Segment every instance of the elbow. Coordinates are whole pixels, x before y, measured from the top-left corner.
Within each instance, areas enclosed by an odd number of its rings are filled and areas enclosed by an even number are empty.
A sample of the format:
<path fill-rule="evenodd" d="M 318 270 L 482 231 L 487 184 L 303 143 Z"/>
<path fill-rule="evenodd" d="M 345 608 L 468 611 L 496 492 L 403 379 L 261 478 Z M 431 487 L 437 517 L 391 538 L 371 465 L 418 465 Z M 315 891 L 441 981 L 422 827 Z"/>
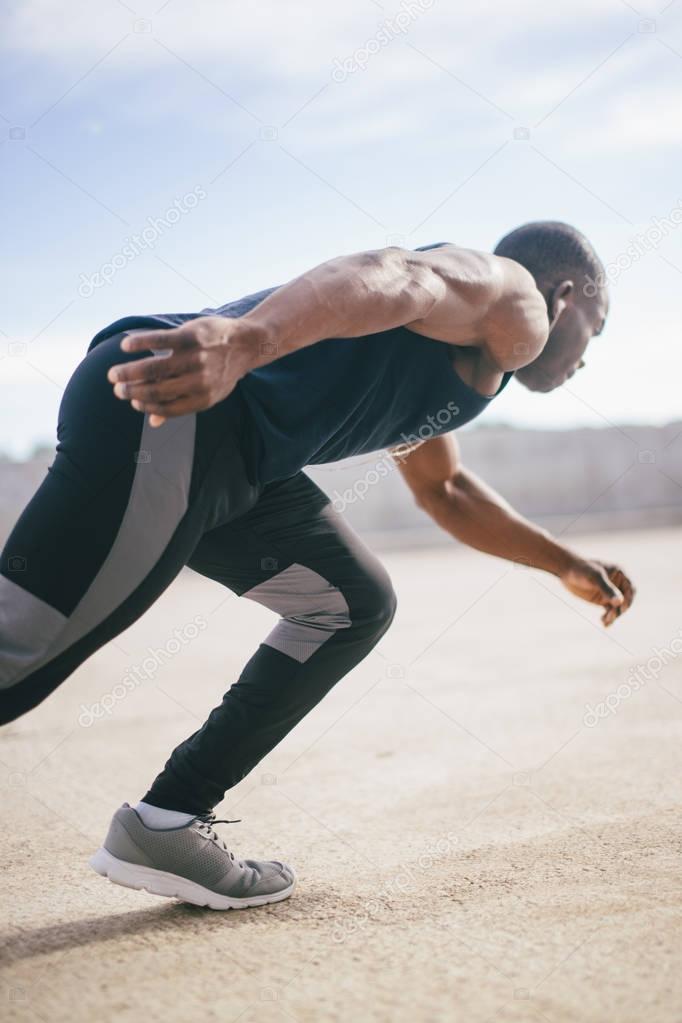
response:
<path fill-rule="evenodd" d="M 393 325 L 410 323 L 425 318 L 442 296 L 443 284 L 430 267 L 414 258 L 415 253 L 397 246 L 389 246 L 385 248 L 357 253 L 352 258 L 353 283 L 357 293 L 366 301 L 381 302 L 388 313 Z M 339 270 L 343 264 L 347 270 L 349 263 L 339 264 Z"/>
<path fill-rule="evenodd" d="M 366 255 L 376 258 L 375 265 L 388 281 L 394 282 L 417 303 L 421 306 L 427 305 L 429 309 L 442 297 L 445 287 L 444 283 L 431 267 L 416 257 L 416 253 L 411 250 L 395 246 L 389 246 Z M 421 310 L 423 315 L 429 310 Z"/>
<path fill-rule="evenodd" d="M 389 246 L 385 248 L 364 254 L 368 259 L 368 264 L 384 292 L 392 294 L 403 292 L 410 289 L 413 283 L 414 273 L 409 258 L 410 252 L 397 246 Z"/>
<path fill-rule="evenodd" d="M 352 263 L 344 262 L 343 257 L 339 260 L 338 266 L 339 272 L 351 265 L 356 287 L 362 290 L 366 297 L 393 296 L 398 292 L 403 290 L 405 281 L 409 280 L 409 272 L 406 251 L 396 247 L 385 248 L 360 252 L 351 257 Z"/>
<path fill-rule="evenodd" d="M 451 509 L 458 499 L 457 487 L 454 481 L 447 480 L 438 484 L 420 488 L 414 491 L 414 499 L 418 508 L 426 513 L 436 520 L 445 508 Z"/>
<path fill-rule="evenodd" d="M 356 254 L 353 258 L 359 271 L 366 271 L 399 273 L 407 271 L 409 251 L 396 246 L 389 246 L 379 249 L 362 251 Z"/>

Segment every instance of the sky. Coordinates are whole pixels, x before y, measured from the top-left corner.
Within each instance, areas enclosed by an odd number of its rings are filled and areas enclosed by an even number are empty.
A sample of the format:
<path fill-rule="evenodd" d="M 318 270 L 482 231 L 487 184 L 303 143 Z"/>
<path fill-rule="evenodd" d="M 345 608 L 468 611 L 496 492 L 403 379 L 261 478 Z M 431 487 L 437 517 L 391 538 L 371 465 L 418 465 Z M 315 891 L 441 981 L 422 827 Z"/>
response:
<path fill-rule="evenodd" d="M 24 458 L 36 445 L 53 443 L 60 395 L 96 331 L 124 314 L 199 310 L 287 280 L 332 256 L 394 244 L 411 247 L 441 240 L 489 251 L 505 232 L 531 219 L 557 219 L 573 223 L 589 236 L 610 273 L 611 311 L 605 332 L 588 350 L 586 369 L 552 395 L 532 395 L 515 383 L 492 405 L 487 420 L 544 429 L 682 419 L 679 386 L 682 370 L 678 300 L 682 287 L 682 117 L 682 0 L 554 0 L 480 0 L 464 9 L 454 0 L 252 0 L 247 4 L 224 0 L 5 0 L 0 4 L 0 296 L 0 451 Z"/>

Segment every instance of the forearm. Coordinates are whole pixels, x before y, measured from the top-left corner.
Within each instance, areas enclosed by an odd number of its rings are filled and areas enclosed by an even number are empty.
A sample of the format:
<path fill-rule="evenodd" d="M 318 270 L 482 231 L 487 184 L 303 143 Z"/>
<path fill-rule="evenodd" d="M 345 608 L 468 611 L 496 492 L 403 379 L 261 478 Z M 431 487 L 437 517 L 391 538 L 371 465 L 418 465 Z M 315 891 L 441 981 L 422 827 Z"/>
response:
<path fill-rule="evenodd" d="M 574 565 L 577 556 L 555 540 L 550 535 L 521 516 L 494 491 L 467 470 L 462 470 L 442 486 L 423 495 L 418 502 L 439 526 L 462 542 L 480 551 L 562 576 Z"/>
<path fill-rule="evenodd" d="M 280 288 L 241 319 L 243 344 L 252 368 L 268 363 L 326 338 L 348 338 L 377 333 L 424 317 L 437 299 L 438 282 L 420 267 L 410 262 L 409 253 L 399 249 L 389 248 L 334 259 L 313 269 Z"/>

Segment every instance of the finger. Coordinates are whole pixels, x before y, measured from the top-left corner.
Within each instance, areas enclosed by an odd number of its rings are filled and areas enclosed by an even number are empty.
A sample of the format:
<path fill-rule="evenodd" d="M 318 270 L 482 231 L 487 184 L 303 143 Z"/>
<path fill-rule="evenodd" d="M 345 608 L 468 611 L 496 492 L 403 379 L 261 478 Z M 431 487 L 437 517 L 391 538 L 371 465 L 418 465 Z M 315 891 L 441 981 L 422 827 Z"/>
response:
<path fill-rule="evenodd" d="M 625 609 L 625 605 L 623 604 L 618 606 L 610 606 L 606 608 L 602 617 L 602 621 L 605 626 L 609 626 L 618 618 L 619 618 Z"/>
<path fill-rule="evenodd" d="M 625 601 L 629 607 L 632 602 L 636 592 L 635 588 L 629 579 L 621 569 L 615 569 L 611 577 L 613 582 L 616 584 L 625 597 Z"/>
<path fill-rule="evenodd" d="M 123 382 L 115 383 L 114 392 L 121 399 L 145 403 L 160 404 L 194 392 L 197 388 L 197 381 L 194 374 L 185 374 L 155 381 L 143 381 Z"/>
<path fill-rule="evenodd" d="M 605 566 L 606 571 L 612 583 L 618 587 L 622 595 L 623 599 L 621 603 L 616 606 L 617 614 L 611 618 L 611 622 L 628 610 L 632 603 L 635 591 L 630 581 L 623 571 L 616 566 Z"/>
<path fill-rule="evenodd" d="M 132 407 L 139 411 L 154 417 L 169 418 L 203 410 L 209 407 L 209 403 L 202 393 L 182 396 L 172 401 L 160 404 L 131 402 Z"/>
<path fill-rule="evenodd" d="M 604 625 L 609 626 L 626 612 L 631 605 L 633 596 L 623 592 L 623 602 L 617 605 L 612 605 L 606 609 L 602 619 Z M 628 582 L 627 578 L 625 576 L 625 582 Z"/>
<path fill-rule="evenodd" d="M 110 367 L 106 377 L 113 384 L 120 383 L 153 382 L 182 375 L 196 368 L 198 364 L 198 352 L 187 352 L 182 354 L 175 354 L 166 357 L 154 356 Z"/>
<path fill-rule="evenodd" d="M 624 601 L 624 597 L 622 593 L 611 580 L 608 575 L 606 570 L 598 574 L 597 581 L 602 599 L 600 603 L 610 605 L 614 607 L 620 606 Z"/>
<path fill-rule="evenodd" d="M 625 609 L 624 605 L 613 608 L 608 609 L 606 613 L 606 626 L 613 624 L 617 619 L 621 617 Z"/>
<path fill-rule="evenodd" d="M 159 349 L 172 349 L 176 351 L 186 350 L 197 345 L 194 327 L 191 322 L 173 328 L 154 330 L 145 330 L 130 332 L 121 342 L 120 348 L 126 352 L 136 352 Z"/>
<path fill-rule="evenodd" d="M 622 612 L 627 611 L 632 604 L 635 594 L 633 588 L 629 585 L 627 580 L 621 581 L 617 576 L 614 581 L 617 583 L 619 588 L 623 594 L 623 603 L 619 610 Z"/>

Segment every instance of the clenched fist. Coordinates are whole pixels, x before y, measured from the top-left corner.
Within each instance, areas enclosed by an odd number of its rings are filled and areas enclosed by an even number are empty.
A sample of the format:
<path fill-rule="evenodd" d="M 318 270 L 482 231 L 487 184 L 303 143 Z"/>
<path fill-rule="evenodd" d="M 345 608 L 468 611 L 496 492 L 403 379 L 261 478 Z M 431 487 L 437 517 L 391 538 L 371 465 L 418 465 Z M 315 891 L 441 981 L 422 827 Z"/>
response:
<path fill-rule="evenodd" d="M 587 601 L 605 607 L 601 622 L 607 627 L 629 608 L 634 598 L 635 589 L 630 580 L 618 566 L 604 564 L 599 561 L 577 560 L 569 569 L 560 576 L 562 582 L 569 591 Z"/>

